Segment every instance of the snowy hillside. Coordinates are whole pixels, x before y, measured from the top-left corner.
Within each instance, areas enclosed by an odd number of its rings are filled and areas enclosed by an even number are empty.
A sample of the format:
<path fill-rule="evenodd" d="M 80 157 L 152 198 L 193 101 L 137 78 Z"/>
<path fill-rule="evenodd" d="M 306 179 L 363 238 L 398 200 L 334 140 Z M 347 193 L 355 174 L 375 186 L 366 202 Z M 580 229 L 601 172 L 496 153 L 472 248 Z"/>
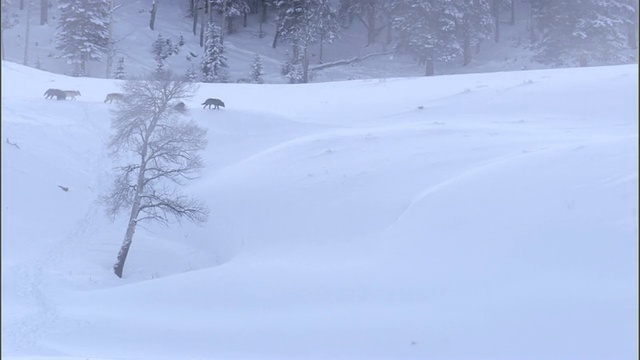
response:
<path fill-rule="evenodd" d="M 166 228 L 151 224 L 137 231 L 122 280 L 111 269 L 125 232 L 124 218 L 109 223 L 96 200 L 110 182 L 112 163 L 104 147 L 110 133 L 110 104 L 103 103 L 106 94 L 118 90 L 118 81 L 68 77 L 2 62 L 2 359 L 149 359 L 635 359 L 638 355 L 638 66 L 528 71 L 402 79 L 398 78 L 299 85 L 201 84 L 195 98 L 185 103 L 195 121 L 208 129 L 205 173 L 185 189 L 211 207 L 210 221 L 202 227 L 188 224 Z M 80 90 L 78 101 L 45 101 L 42 93 L 50 87 Z M 203 99 L 219 96 L 227 104 L 223 110 L 201 109 Z"/>

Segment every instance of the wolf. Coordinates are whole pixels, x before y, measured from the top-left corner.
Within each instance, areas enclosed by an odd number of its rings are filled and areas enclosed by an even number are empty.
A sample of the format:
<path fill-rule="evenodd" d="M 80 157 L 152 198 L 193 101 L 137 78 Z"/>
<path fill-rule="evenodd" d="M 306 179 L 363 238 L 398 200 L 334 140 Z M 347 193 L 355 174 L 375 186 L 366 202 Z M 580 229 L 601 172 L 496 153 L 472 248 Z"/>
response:
<path fill-rule="evenodd" d="M 182 113 L 186 111 L 186 107 L 184 103 L 183 102 L 179 102 L 172 107 L 177 111 Z"/>
<path fill-rule="evenodd" d="M 57 89 L 48 89 L 44 94 L 46 99 L 51 99 L 56 96 L 57 100 L 64 100 L 66 99 L 66 95 L 64 91 Z"/>
<path fill-rule="evenodd" d="M 81 94 L 79 91 L 73 90 L 65 90 L 64 92 L 66 97 L 71 99 L 76 100 L 76 98 L 77 96 L 81 96 Z"/>
<path fill-rule="evenodd" d="M 206 101 L 200 105 L 204 105 L 203 109 L 207 107 L 208 105 L 211 110 L 211 106 L 213 105 L 215 109 L 219 109 L 220 106 L 225 107 L 225 106 L 224 102 L 219 99 L 209 98 Z"/>
<path fill-rule="evenodd" d="M 124 98 L 123 94 L 119 93 L 111 93 L 107 95 L 105 101 L 104 99 L 104 103 L 108 103 L 107 102 L 111 103 L 114 101 L 119 102 L 123 100 Z"/>

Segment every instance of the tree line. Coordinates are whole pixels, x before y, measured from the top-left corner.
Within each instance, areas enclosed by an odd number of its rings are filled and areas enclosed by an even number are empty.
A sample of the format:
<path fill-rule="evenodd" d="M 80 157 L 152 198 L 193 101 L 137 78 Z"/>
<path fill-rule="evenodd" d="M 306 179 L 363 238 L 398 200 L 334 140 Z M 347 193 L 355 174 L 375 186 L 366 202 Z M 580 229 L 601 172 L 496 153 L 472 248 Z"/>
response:
<path fill-rule="evenodd" d="M 628 62 L 625 49 L 637 49 L 638 0 L 184 0 L 192 26 L 193 35 L 198 37 L 203 56 L 199 64 L 192 64 L 185 76 L 191 79 L 206 82 L 226 82 L 227 60 L 224 47 L 224 36 L 232 36 L 238 26 L 247 26 L 248 17 L 255 16 L 260 24 L 258 34 L 261 39 L 267 36 L 262 27 L 268 22 L 273 26 L 272 48 L 284 43 L 291 46 L 290 58 L 282 65 L 282 74 L 292 83 L 309 82 L 311 76 L 310 53 L 318 52 L 318 61 L 322 62 L 323 48 L 339 39 L 342 31 L 359 22 L 366 30 L 363 46 L 381 42 L 385 51 L 411 56 L 423 67 L 425 76 L 434 75 L 436 61 L 448 62 L 460 59 L 463 66 L 470 63 L 485 41 L 501 41 L 501 26 L 515 24 L 517 6 L 528 6 L 530 10 L 528 46 L 535 52 L 535 61 L 556 66 L 587 66 L 591 64 Z M 113 38 L 114 17 L 119 7 L 115 0 L 58 0 L 59 13 L 56 37 L 57 48 L 70 66 L 72 75 L 85 76 L 87 61 L 107 60 L 107 78 L 124 77 L 124 58 L 118 59 L 118 69 L 112 70 L 117 40 Z M 180 49 L 160 35 L 151 48 L 160 71 L 165 60 Z M 151 0 L 149 28 L 160 32 L 162 24 L 156 24 L 156 13 L 162 10 L 160 0 Z M 7 10 L 11 0 L 2 0 L 3 12 L 2 31 L 16 24 Z M 48 21 L 49 0 L 40 0 L 41 24 Z M 26 6 L 30 16 L 33 0 L 20 0 L 21 9 Z M 250 69 L 263 68 L 255 59 Z M 28 63 L 28 46 L 25 46 L 25 64 Z M 252 81 L 258 82 L 259 74 Z"/>

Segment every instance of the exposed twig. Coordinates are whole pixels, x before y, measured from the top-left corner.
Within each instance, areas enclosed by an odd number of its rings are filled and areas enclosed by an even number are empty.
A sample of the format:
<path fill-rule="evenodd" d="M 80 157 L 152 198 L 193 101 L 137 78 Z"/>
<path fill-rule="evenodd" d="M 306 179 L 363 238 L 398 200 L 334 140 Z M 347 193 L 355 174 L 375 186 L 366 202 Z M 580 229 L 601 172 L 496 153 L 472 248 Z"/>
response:
<path fill-rule="evenodd" d="M 69 188 L 68 187 L 64 187 L 64 186 L 59 185 L 57 186 L 63 190 L 63 191 L 68 192 L 69 190 Z"/>
<path fill-rule="evenodd" d="M 6 138 L 6 142 L 11 145 L 15 146 L 16 148 L 20 149 L 20 147 L 16 144 L 18 143 L 14 143 L 10 142 L 8 138 Z"/>

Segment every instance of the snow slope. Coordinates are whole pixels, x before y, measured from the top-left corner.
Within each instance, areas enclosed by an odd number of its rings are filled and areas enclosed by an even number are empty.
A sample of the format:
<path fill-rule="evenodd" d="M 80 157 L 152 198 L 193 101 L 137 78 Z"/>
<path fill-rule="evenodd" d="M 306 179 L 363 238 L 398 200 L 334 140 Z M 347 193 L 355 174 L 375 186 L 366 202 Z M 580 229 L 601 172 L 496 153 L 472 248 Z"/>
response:
<path fill-rule="evenodd" d="M 112 164 L 104 147 L 109 135 L 110 105 L 103 103 L 105 94 L 119 89 L 116 81 L 66 77 L 2 62 L 2 357 L 9 359 L 401 359 L 539 359 L 543 358 L 630 359 L 638 357 L 638 67 L 624 66 L 289 85 L 201 84 L 196 96 L 186 103 L 192 117 L 209 131 L 204 175 L 185 189 L 210 204 L 211 218 L 206 225 L 165 228 L 150 224 L 136 233 L 123 280 L 110 272 L 125 231 L 123 219 L 107 222 L 96 199 L 109 183 Z M 42 95 L 48 87 L 81 90 L 78 101 L 46 101 Z M 207 97 L 221 97 L 228 107 L 219 111 L 200 108 Z"/>

